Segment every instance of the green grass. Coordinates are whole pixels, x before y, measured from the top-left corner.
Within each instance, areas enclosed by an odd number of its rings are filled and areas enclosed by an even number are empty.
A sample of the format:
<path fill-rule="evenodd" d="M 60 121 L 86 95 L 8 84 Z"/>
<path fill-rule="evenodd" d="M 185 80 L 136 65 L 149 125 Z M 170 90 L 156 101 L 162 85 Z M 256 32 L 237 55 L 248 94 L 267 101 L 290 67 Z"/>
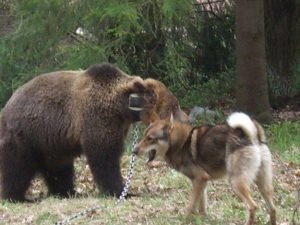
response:
<path fill-rule="evenodd" d="M 100 195 L 91 179 L 91 175 L 84 159 L 76 160 L 76 189 L 81 190 L 84 197 L 72 199 L 61 199 L 45 196 L 46 189 L 41 179 L 37 178 L 33 184 L 28 194 L 32 196 L 41 196 L 40 201 L 35 203 L 15 204 L 4 201 L 0 202 L 0 225 L 13 224 L 11 225 L 28 224 L 46 225 L 54 223 L 91 207 L 99 206 L 100 210 L 74 220 L 72 224 L 83 225 L 87 224 L 96 225 L 102 224 L 121 225 L 133 224 L 164 225 L 172 224 L 177 225 L 187 224 L 204 225 L 221 225 L 225 224 L 236 225 L 242 224 L 246 216 L 246 211 L 244 205 L 233 193 L 226 179 L 211 182 L 208 187 L 208 208 L 206 217 L 198 215 L 186 216 L 182 214 L 182 210 L 189 201 L 191 190 L 191 184 L 189 180 L 179 173 L 169 168 L 163 163 L 157 167 L 150 169 L 145 165 L 143 157 L 136 161 L 135 169 L 131 185 L 130 192 L 137 195 L 115 207 L 116 199 Z M 297 202 L 297 189 L 299 192 L 299 183 L 295 172 L 300 170 L 299 157 L 299 123 L 284 122 L 269 125 L 266 129 L 273 156 L 275 200 L 278 211 L 278 224 L 292 224 L 293 211 Z M 268 221 L 267 208 L 256 188 L 253 188 L 253 196 L 259 207 L 257 211 L 256 220 L 256 225 L 265 225 Z M 125 154 L 122 161 L 122 173 L 125 178 L 129 167 L 130 157 Z"/>
<path fill-rule="evenodd" d="M 15 204 L 4 201 L 0 205 L 0 224 L 38 224 L 42 225 L 52 224 L 65 218 L 91 207 L 99 206 L 100 210 L 74 220 L 71 224 L 109 224 L 113 225 L 117 224 L 136 224 L 163 225 L 172 224 L 176 225 L 187 224 L 205 225 L 242 224 L 246 216 L 246 211 L 244 205 L 233 193 L 226 179 L 215 181 L 209 184 L 208 189 L 208 215 L 205 217 L 197 215 L 188 216 L 182 215 L 182 210 L 189 201 L 191 190 L 191 185 L 189 179 L 169 168 L 164 163 L 156 168 L 150 169 L 145 165 L 143 159 L 137 161 L 130 191 L 138 196 L 128 199 L 117 207 L 115 204 L 116 199 L 107 197 L 100 196 L 96 189 L 86 188 L 84 194 L 88 195 L 82 198 L 68 199 L 61 199 L 50 197 L 44 197 L 38 203 Z M 285 180 L 286 176 L 279 173 L 280 169 L 276 169 L 274 181 L 275 195 L 275 199 L 278 210 L 278 224 L 291 221 L 293 210 L 296 203 L 295 192 L 295 187 L 287 188 L 286 185 L 290 180 Z M 259 206 L 256 217 L 257 225 L 267 225 L 268 219 L 266 206 L 258 192 L 254 188 L 253 195 L 255 200 Z M 125 177 L 127 172 L 129 157 L 125 156 L 123 159 L 122 170 Z M 82 161 L 77 161 L 77 168 L 81 168 L 81 165 Z M 90 186 L 93 182 L 86 182 L 84 186 Z M 77 181 L 76 187 L 84 184 Z M 77 178 L 83 175 L 79 170 Z M 88 173 L 83 176 L 91 176 Z M 32 188 L 43 188 L 40 186 Z"/>
<path fill-rule="evenodd" d="M 297 164 L 300 164 L 300 123 L 298 122 L 279 122 L 267 126 L 266 129 L 269 140 L 270 148 L 276 150 L 281 155 L 283 159 Z"/>

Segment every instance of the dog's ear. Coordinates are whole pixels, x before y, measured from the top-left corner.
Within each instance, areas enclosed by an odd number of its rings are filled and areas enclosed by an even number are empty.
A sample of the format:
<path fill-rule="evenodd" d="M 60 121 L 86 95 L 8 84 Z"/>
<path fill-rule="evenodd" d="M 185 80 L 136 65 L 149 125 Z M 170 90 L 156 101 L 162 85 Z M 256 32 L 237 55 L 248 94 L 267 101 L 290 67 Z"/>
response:
<path fill-rule="evenodd" d="M 170 124 L 171 123 L 175 122 L 174 121 L 174 117 L 172 112 L 169 119 Z"/>
<path fill-rule="evenodd" d="M 170 130 L 172 130 L 174 123 L 174 118 L 173 113 L 171 113 L 169 122 L 170 124 Z"/>
<path fill-rule="evenodd" d="M 257 129 L 257 134 L 258 138 L 261 143 L 267 143 L 267 140 L 264 129 L 263 128 L 257 121 L 253 120 L 254 123 Z"/>
<path fill-rule="evenodd" d="M 170 133 L 173 128 L 174 122 L 174 117 L 172 113 L 171 113 L 169 117 L 170 118 L 165 119 L 164 122 L 165 123 L 163 129 L 165 133 Z"/>
<path fill-rule="evenodd" d="M 165 123 L 162 129 L 163 131 L 164 136 L 168 136 L 170 133 L 172 129 L 171 125 L 168 121 L 167 123 Z"/>
<path fill-rule="evenodd" d="M 189 121 L 189 116 L 179 107 L 175 112 L 174 117 L 176 121 L 179 121 L 184 123 L 188 123 Z"/>

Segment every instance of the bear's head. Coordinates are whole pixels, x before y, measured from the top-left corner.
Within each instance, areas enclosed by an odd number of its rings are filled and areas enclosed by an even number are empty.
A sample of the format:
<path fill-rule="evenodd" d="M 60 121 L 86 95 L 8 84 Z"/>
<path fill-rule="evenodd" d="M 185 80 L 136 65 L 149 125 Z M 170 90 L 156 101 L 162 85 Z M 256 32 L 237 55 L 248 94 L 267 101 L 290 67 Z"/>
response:
<path fill-rule="evenodd" d="M 188 117 L 186 113 L 181 109 L 179 103 L 177 99 L 162 82 L 154 79 L 149 78 L 143 81 L 143 85 L 137 84 L 135 85 L 142 85 L 139 89 L 142 94 L 134 93 L 130 95 L 129 100 L 129 106 L 130 110 L 139 112 L 140 120 L 144 122 L 147 125 L 158 120 L 169 118 L 173 113 L 174 119 L 178 120 L 182 122 L 188 122 Z"/>

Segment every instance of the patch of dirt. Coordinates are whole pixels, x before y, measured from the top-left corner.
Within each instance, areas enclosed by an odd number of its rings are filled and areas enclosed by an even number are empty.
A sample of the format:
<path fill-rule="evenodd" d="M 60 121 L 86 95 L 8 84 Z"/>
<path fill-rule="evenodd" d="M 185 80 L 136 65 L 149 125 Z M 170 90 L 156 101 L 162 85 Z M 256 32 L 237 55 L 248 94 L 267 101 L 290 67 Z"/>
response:
<path fill-rule="evenodd" d="M 297 110 L 292 110 L 290 106 L 283 107 L 285 108 L 275 110 L 274 108 L 272 111 L 272 115 L 275 121 L 295 121 L 295 122 L 300 120 L 300 108 Z"/>
<path fill-rule="evenodd" d="M 300 111 L 300 92 L 295 95 L 291 97 L 289 96 L 279 96 L 275 98 L 271 99 L 271 106 L 276 110 L 280 110 L 288 108 L 289 110 L 296 111 Z"/>

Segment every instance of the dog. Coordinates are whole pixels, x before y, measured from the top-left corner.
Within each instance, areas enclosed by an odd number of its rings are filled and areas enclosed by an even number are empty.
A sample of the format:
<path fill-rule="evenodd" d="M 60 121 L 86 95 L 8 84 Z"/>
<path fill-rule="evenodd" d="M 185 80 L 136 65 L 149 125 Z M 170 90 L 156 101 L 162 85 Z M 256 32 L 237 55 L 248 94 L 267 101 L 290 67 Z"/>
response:
<path fill-rule="evenodd" d="M 180 172 L 186 176 L 191 180 L 193 189 L 190 202 L 186 208 L 186 213 L 190 214 L 195 213 L 206 214 L 206 188 L 208 181 L 221 178 L 227 175 L 234 193 L 243 201 L 248 210 L 248 216 L 245 224 L 250 225 L 254 224 L 255 216 L 257 205 L 251 196 L 250 187 L 255 182 L 269 209 L 270 221 L 272 225 L 276 225 L 276 209 L 273 200 L 272 169 L 272 163 L 271 154 L 266 142 L 265 132 L 260 124 L 245 114 L 240 112 L 234 112 L 227 119 L 227 124 L 213 126 L 205 125 L 194 127 L 191 124 L 174 121 L 173 117 L 163 120 L 156 121 L 148 126 L 145 131 L 142 140 L 134 147 L 134 153 L 138 155 L 148 153 L 150 162 L 158 155 L 162 156 L 169 166 Z"/>

